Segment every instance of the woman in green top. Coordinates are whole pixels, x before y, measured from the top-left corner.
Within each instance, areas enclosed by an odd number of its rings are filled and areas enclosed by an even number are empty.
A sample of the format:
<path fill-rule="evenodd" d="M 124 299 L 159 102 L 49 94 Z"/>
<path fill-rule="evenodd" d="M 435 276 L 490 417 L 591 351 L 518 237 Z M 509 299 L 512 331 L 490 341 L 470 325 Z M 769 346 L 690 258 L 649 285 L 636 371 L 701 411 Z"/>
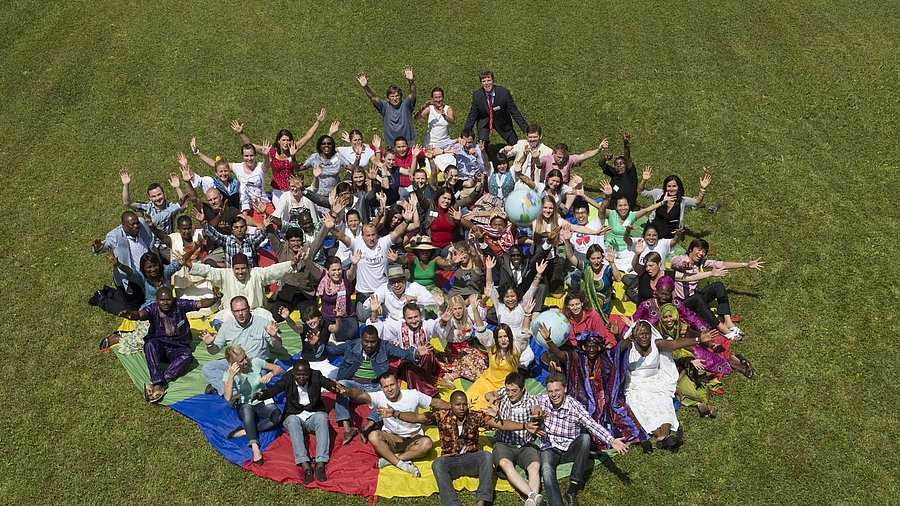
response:
<path fill-rule="evenodd" d="M 631 262 L 634 253 L 629 251 L 624 236 L 629 234 L 634 223 L 639 219 L 674 200 L 673 196 L 667 196 L 659 202 L 637 211 L 631 211 L 627 197 L 619 197 L 615 203 L 615 212 L 607 208 L 605 217 L 610 230 L 606 236 L 606 248 L 612 248 L 616 253 L 616 264 L 620 271 L 627 273 L 632 271 Z M 603 192 L 607 199 L 611 198 L 613 191 L 608 180 L 602 183 Z"/>
<path fill-rule="evenodd" d="M 433 253 L 437 248 L 433 245 L 430 237 L 422 235 L 415 238 L 411 241 L 411 249 L 414 255 L 409 271 L 410 273 L 410 281 L 416 282 L 431 290 L 435 287 L 435 277 L 437 269 L 448 270 L 453 267 L 445 258 L 438 256 L 432 257 Z"/>
<path fill-rule="evenodd" d="M 283 368 L 273 363 L 269 363 L 260 358 L 249 359 L 239 344 L 226 347 L 225 354 L 229 367 L 225 374 L 225 399 L 231 403 L 233 398 L 238 400 L 238 413 L 243 425 L 230 432 L 228 438 L 247 436 L 253 455 L 253 464 L 262 465 L 263 458 L 258 439 L 258 433 L 275 427 L 281 422 L 281 413 L 277 406 L 271 401 L 252 400 L 254 394 L 263 390 L 274 377 L 283 373 Z M 257 416 L 261 419 L 260 423 L 256 423 Z"/>

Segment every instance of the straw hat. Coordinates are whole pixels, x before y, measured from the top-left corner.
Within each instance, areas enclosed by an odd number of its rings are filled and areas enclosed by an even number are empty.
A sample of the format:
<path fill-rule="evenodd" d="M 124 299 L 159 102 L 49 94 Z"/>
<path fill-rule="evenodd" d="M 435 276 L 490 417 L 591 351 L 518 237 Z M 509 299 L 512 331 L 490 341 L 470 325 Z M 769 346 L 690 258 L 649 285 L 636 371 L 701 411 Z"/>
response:
<path fill-rule="evenodd" d="M 419 236 L 412 241 L 411 250 L 433 250 L 438 249 L 434 246 L 433 246 L 431 238 L 428 236 Z"/>

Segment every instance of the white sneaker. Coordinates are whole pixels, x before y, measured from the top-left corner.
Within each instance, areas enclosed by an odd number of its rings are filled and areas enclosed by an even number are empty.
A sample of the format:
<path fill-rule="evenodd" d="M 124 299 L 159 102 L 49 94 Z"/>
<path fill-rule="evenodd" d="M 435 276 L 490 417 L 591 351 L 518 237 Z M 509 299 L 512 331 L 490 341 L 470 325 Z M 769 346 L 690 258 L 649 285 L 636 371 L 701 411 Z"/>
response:
<path fill-rule="evenodd" d="M 389 461 L 382 457 L 380 457 L 377 462 L 376 464 L 376 468 L 381 469 L 382 469 L 390 465 Z"/>
<path fill-rule="evenodd" d="M 543 496 L 539 493 L 535 492 L 537 493 L 534 493 L 534 502 L 535 506 L 541 506 L 543 503 Z"/>
<path fill-rule="evenodd" d="M 421 477 L 421 474 L 419 470 L 416 465 L 409 461 L 400 461 L 397 465 L 398 468 L 407 472 L 414 477 L 417 478 Z"/>
<path fill-rule="evenodd" d="M 524 506 L 536 506 L 536 503 L 534 499 L 535 493 L 533 492 L 528 495 L 524 502 Z"/>

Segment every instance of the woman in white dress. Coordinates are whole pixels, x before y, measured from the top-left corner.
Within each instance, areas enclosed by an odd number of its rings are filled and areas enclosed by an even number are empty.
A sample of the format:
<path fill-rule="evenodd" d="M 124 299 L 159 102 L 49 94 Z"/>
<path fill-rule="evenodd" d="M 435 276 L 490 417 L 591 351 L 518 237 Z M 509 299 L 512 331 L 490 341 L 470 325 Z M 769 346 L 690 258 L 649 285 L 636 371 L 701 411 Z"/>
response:
<path fill-rule="evenodd" d="M 623 338 L 628 349 L 628 371 L 625 388 L 625 400 L 646 432 L 656 437 L 658 449 L 676 449 L 682 438 L 682 430 L 677 419 L 673 402 L 679 374 L 670 353 L 674 350 L 712 341 L 712 337 L 708 332 L 694 338 L 688 337 L 666 340 L 647 320 L 641 320 L 631 326 Z"/>
<path fill-rule="evenodd" d="M 436 86 L 431 93 L 431 99 L 425 102 L 416 116 L 417 119 L 427 119 L 427 128 L 423 145 L 436 147 L 441 149 L 451 146 L 454 142 L 450 135 L 449 129 L 455 119 L 455 113 L 451 106 L 444 104 L 444 93 L 442 88 Z M 446 166 L 455 164 L 455 156 L 451 153 L 444 153 L 435 157 L 435 162 L 442 171 Z"/>

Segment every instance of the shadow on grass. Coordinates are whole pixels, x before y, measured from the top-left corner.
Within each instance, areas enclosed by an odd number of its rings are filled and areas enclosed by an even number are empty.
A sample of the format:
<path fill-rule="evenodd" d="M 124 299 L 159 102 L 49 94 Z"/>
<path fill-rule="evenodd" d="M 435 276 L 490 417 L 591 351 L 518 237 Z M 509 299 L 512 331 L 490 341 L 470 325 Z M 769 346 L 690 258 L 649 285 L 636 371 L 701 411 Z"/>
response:
<path fill-rule="evenodd" d="M 622 471 L 610 457 L 604 453 L 600 453 L 595 456 L 591 456 L 597 458 L 600 462 L 608 471 L 619 479 L 624 485 L 631 485 L 632 481 L 628 473 Z M 586 471 L 584 481 L 586 483 L 588 482 L 596 467 L 592 467 Z"/>

